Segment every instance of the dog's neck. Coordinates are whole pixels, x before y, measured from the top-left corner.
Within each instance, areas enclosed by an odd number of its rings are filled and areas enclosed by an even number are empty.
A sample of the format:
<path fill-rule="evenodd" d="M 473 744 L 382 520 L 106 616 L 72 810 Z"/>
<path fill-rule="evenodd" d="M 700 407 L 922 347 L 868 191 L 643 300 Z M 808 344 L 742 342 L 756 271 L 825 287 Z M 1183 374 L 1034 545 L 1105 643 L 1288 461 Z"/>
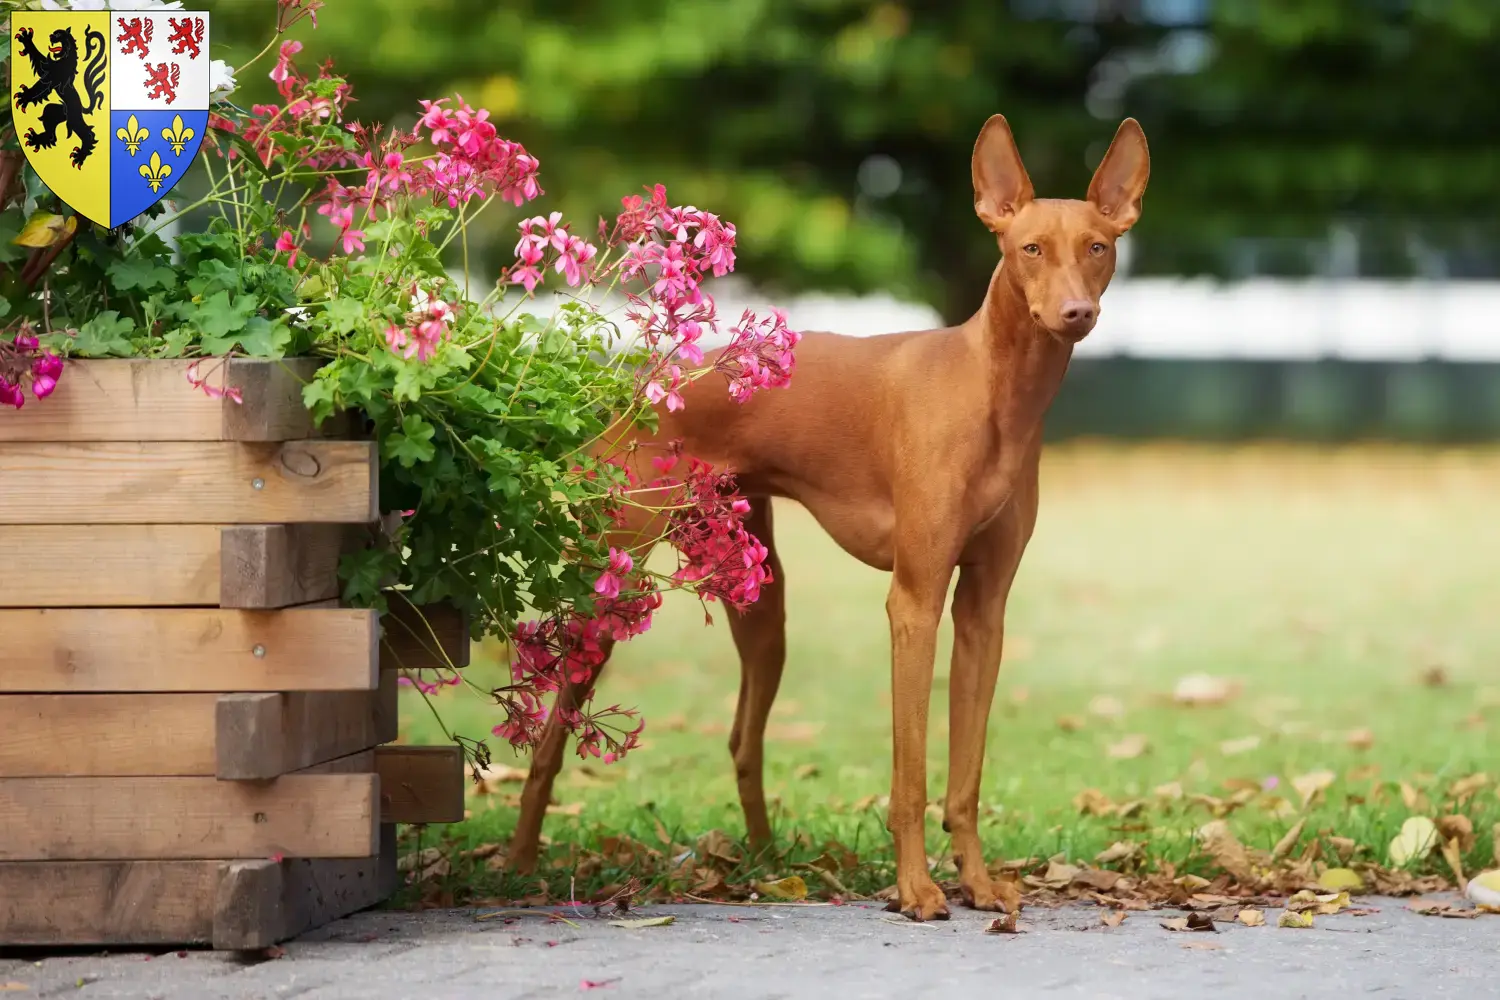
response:
<path fill-rule="evenodd" d="M 1000 430 L 1002 441 L 1030 441 L 1060 387 L 1074 348 L 1034 321 L 1022 289 L 1007 275 L 1003 263 L 994 271 L 984 301 L 969 325 L 980 344 L 989 374 L 991 415 Z"/>

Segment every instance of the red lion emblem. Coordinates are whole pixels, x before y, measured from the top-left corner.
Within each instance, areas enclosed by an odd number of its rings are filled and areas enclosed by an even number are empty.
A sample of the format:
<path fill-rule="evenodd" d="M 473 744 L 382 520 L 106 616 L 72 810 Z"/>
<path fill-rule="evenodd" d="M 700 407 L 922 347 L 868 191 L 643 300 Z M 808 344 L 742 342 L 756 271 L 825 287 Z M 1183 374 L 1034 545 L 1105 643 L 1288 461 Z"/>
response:
<path fill-rule="evenodd" d="M 155 65 L 147 64 L 147 76 L 146 85 L 148 89 L 147 99 L 164 99 L 169 105 L 175 101 L 177 95 L 176 88 L 180 85 L 181 73 L 180 65 L 176 63 L 169 64 L 164 62 Z"/>
<path fill-rule="evenodd" d="M 168 39 L 172 47 L 173 54 L 182 55 L 190 49 L 189 59 L 199 58 L 205 31 L 204 19 L 187 17 L 182 18 L 168 17 L 172 32 Z"/>
<path fill-rule="evenodd" d="M 148 55 L 148 47 L 153 35 L 154 23 L 152 19 L 136 17 L 128 20 L 122 17 L 117 19 L 121 33 L 116 39 L 122 46 L 121 55 L 137 54 L 143 61 Z"/>

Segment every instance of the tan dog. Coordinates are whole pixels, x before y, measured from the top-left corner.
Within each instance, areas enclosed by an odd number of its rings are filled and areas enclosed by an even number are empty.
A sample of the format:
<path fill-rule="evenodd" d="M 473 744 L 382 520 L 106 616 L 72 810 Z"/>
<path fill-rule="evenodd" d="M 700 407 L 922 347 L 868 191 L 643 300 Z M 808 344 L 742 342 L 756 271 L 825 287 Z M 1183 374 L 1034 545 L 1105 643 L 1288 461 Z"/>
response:
<path fill-rule="evenodd" d="M 983 126 L 971 158 L 975 212 L 996 237 L 1002 254 L 979 312 L 959 327 L 858 339 L 824 333 L 808 333 L 796 348 L 796 371 L 789 387 L 759 393 L 741 406 L 711 380 L 690 387 L 681 413 L 661 413 L 658 434 L 637 437 L 640 480 L 654 479 L 647 461 L 666 442 L 681 438 L 684 452 L 734 473 L 754 508 L 745 525 L 766 547 L 775 581 L 745 613 L 727 615 L 742 664 L 742 683 L 730 744 L 750 841 L 760 847 L 772 841 L 762 782 L 764 732 L 785 659 L 784 594 L 772 533 L 771 496 L 798 501 L 854 558 L 894 574 L 886 604 L 891 629 L 894 766 L 888 826 L 895 839 L 899 897 L 891 906 L 917 921 L 948 916 L 946 900 L 927 870 L 924 836 L 927 724 L 937 629 L 953 571 L 960 573 L 952 610 L 955 633 L 949 692 L 950 766 L 943 826 L 951 835 L 965 903 L 980 909 L 1014 909 L 1020 900 L 1011 884 L 993 882 L 982 859 L 977 820 L 987 721 L 1000 663 L 1006 598 L 1036 520 L 1043 417 L 1061 383 L 1075 344 L 1091 331 L 1115 267 L 1115 241 L 1138 220 L 1149 173 L 1148 145 L 1136 120 L 1123 121 L 1083 200 L 1036 199 L 1006 119 L 996 114 Z M 535 865 L 542 819 L 564 751 L 565 732 L 554 724 L 536 750 L 509 856 L 513 869 L 528 871 Z M 660 525 L 638 524 L 612 543 L 625 547 L 660 534 Z"/>

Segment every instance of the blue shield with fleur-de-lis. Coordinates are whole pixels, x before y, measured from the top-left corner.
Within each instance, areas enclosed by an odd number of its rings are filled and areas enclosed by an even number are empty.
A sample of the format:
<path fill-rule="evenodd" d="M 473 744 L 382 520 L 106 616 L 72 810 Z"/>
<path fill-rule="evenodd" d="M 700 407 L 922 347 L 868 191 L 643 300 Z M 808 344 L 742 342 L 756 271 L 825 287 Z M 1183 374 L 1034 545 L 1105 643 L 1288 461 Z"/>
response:
<path fill-rule="evenodd" d="M 26 156 L 42 181 L 80 215 L 111 229 L 130 221 L 164 198 L 188 172 L 207 131 L 210 87 L 209 13 L 159 9 L 99 11 L 15 11 L 12 16 L 11 89 L 18 134 Z"/>

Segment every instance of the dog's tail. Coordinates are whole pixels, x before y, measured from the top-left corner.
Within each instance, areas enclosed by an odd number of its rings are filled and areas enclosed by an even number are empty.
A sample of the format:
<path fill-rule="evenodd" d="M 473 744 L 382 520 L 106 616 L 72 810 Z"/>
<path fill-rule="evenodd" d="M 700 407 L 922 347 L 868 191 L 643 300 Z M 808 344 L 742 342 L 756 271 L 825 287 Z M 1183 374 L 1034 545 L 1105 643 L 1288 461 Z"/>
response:
<path fill-rule="evenodd" d="M 90 26 L 85 32 L 86 54 L 89 58 L 83 78 L 86 93 L 89 99 L 84 113 L 91 113 L 104 102 L 102 87 L 105 71 L 107 40 L 105 36 Z"/>

